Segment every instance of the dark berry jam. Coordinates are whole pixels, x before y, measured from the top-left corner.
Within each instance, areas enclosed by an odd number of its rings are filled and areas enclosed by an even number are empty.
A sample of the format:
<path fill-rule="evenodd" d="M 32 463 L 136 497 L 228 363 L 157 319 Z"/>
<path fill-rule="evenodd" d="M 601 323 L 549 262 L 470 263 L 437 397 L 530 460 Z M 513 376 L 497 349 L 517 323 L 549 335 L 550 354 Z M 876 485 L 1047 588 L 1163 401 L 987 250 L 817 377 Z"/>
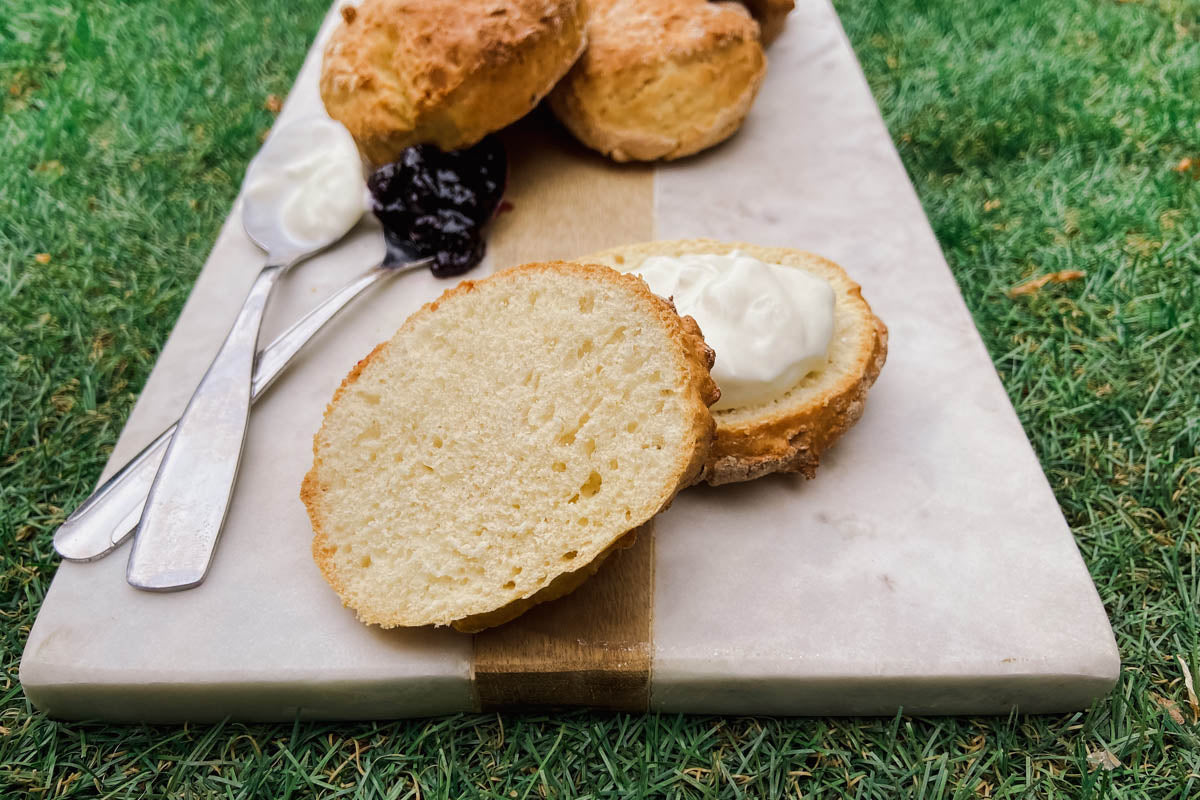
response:
<path fill-rule="evenodd" d="M 383 224 L 389 247 L 395 245 L 419 257 L 434 257 L 431 272 L 438 277 L 456 276 L 470 270 L 482 260 L 485 250 L 482 229 L 497 211 L 506 183 L 507 165 L 503 146 L 495 136 L 489 136 L 469 149 L 445 152 L 431 145 L 418 145 L 404 149 L 399 160 L 378 169 L 369 177 L 368 186 L 372 195 L 372 210 Z"/>

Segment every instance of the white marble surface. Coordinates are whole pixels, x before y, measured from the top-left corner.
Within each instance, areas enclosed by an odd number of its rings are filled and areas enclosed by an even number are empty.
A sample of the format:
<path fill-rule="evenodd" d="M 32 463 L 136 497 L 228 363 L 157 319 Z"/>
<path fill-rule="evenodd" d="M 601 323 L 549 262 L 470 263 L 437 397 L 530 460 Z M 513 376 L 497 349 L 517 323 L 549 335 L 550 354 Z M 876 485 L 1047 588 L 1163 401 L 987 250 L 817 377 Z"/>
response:
<path fill-rule="evenodd" d="M 652 705 L 673 712 L 891 714 L 898 708 L 930 713 L 1064 710 L 1083 706 L 1114 683 L 1119 665 L 1111 630 L 1061 513 L 988 359 L 831 8 L 822 0 L 804 0 L 770 53 L 770 75 L 741 134 L 711 153 L 659 169 L 655 178 L 657 234 L 663 238 L 701 235 L 810 248 L 845 264 L 891 331 L 891 353 L 861 422 L 832 452 L 813 483 L 779 476 L 740 486 L 690 490 L 658 521 Z M 210 578 L 200 589 L 173 595 L 143 594 L 123 584 L 126 548 L 99 563 L 61 565 L 30 637 L 21 668 L 22 686 L 36 705 L 59 717 L 123 720 L 346 718 L 417 716 L 471 708 L 471 638 L 448 631 L 383 632 L 361 626 L 339 604 L 310 561 L 308 523 L 296 495 L 324 404 L 350 364 L 446 285 L 426 275 L 408 275 L 363 299 L 291 367 L 253 413 L 242 475 Z M 261 257 L 241 232 L 235 207 L 120 440 L 108 469 L 119 466 L 178 414 L 222 337 Z M 271 335 L 381 253 L 377 229 L 365 222 L 343 246 L 296 271 L 273 299 L 264 334 Z M 285 117 L 312 112 L 318 59 L 311 53 L 284 110 Z"/>
<path fill-rule="evenodd" d="M 799 2 L 786 34 L 770 51 L 769 77 L 744 128 L 717 158 L 660 168 L 655 186 L 659 238 L 702 236 L 807 248 L 840 262 L 863 285 L 863 294 L 890 328 L 890 354 L 860 422 L 832 451 L 812 483 L 780 477 L 690 494 L 658 522 L 653 703 L 664 710 L 792 713 L 877 713 L 897 706 L 933 712 L 1063 709 L 1082 705 L 1115 682 L 1119 663 L 1110 627 L 1064 519 L 979 338 L 836 17 L 823 0 Z"/>

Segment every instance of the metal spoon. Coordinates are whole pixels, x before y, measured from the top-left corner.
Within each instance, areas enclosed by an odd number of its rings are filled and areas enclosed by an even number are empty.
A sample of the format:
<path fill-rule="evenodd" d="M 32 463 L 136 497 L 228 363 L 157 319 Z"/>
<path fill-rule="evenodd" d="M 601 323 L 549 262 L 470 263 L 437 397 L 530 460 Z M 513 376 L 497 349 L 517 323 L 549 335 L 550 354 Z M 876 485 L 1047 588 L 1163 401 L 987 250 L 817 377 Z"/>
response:
<path fill-rule="evenodd" d="M 240 463 L 251 400 L 251 381 L 259 331 L 271 290 L 289 269 L 343 237 L 351 225 L 323 228 L 324 217 L 313 220 L 313 232 L 304 231 L 307 241 L 289 229 L 287 213 L 306 209 L 275 198 L 266 207 L 252 190 L 244 195 L 243 225 L 250 239 L 267 253 L 267 262 L 258 275 L 226 339 L 181 416 L 148 495 L 127 566 L 127 580 L 133 587 L 153 591 L 172 591 L 195 587 L 205 578 L 221 532 Z M 290 170 L 289 149 L 316 129 L 294 125 L 274 133 L 247 171 L 247 186 L 261 176 L 269 181 L 307 178 L 303 170 Z"/>
<path fill-rule="evenodd" d="M 159 466 L 176 429 L 173 424 L 102 485 L 77 508 L 54 533 L 54 548 L 65 560 L 92 561 L 102 558 L 122 544 L 134 533 Z M 365 290 L 387 277 L 428 265 L 432 259 L 414 260 L 409 254 L 390 246 L 383 262 L 355 278 L 294 324 L 257 355 L 251 389 L 251 402 L 257 400 L 315 333 Z"/>

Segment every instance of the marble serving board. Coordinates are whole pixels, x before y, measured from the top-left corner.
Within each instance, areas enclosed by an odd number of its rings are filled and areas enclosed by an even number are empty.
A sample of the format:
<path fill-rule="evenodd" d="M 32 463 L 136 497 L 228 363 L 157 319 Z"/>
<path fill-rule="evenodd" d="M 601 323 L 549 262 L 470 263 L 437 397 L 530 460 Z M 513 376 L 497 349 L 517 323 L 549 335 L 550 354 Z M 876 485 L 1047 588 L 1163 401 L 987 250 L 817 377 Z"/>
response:
<path fill-rule="evenodd" d="M 844 264 L 891 332 L 890 355 L 860 423 L 830 452 L 814 481 L 778 476 L 742 485 L 688 490 L 655 524 L 649 708 L 662 711 L 790 714 L 984 713 L 1061 711 L 1083 707 L 1113 686 L 1120 666 L 1112 632 L 1075 543 L 973 324 L 831 6 L 824 0 L 801 0 L 787 31 L 769 50 L 770 74 L 741 133 L 703 156 L 651 169 L 652 190 L 644 212 L 612 192 L 595 192 L 595 212 L 584 219 L 555 219 L 553 196 L 519 205 L 508 216 L 545 214 L 547 235 L 536 252 L 517 252 L 498 224 L 483 274 L 517 258 L 578 256 L 565 247 L 606 247 L 605 215 L 645 214 L 656 238 L 707 237 L 810 249 Z M 309 558 L 310 528 L 297 494 L 323 407 L 348 367 L 447 284 L 413 273 L 373 292 L 320 335 L 253 411 L 242 474 L 210 577 L 200 589 L 169 595 L 135 592 L 123 580 L 127 546 L 102 562 L 61 564 L 30 635 L 20 671 L 30 701 L 55 717 L 163 721 L 219 719 L 378 718 L 437 714 L 474 709 L 472 637 L 445 630 L 383 631 L 358 624 L 324 582 Z M 238 204 L 232 212 L 113 454 L 106 476 L 178 415 L 231 322 L 262 256 L 241 231 Z M 379 230 L 366 220 L 342 245 L 290 275 L 273 300 L 263 337 L 271 336 L 382 252 Z M 316 112 L 320 44 L 336 18 L 329 15 L 284 110 L 284 119 Z M 575 146 L 557 147 L 601 176 L 627 174 Z"/>

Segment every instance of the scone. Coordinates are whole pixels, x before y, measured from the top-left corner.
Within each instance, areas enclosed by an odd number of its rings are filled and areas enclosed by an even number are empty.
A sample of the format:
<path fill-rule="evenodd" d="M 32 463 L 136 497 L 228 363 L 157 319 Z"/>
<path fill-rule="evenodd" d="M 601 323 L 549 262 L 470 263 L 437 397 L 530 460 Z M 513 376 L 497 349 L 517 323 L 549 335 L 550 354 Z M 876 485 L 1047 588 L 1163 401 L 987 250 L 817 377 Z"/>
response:
<path fill-rule="evenodd" d="M 515 267 L 478 282 L 466 281 L 418 311 L 351 371 L 333 397 L 314 441 L 314 463 L 300 491 L 314 529 L 313 554 L 322 574 L 361 621 L 385 627 L 447 625 L 469 632 L 510 620 L 534 604 L 567 593 L 589 576 L 612 549 L 631 543 L 627 535 L 667 506 L 679 490 L 696 481 L 708 459 L 715 426 L 708 406 L 720 396 L 708 372 L 713 358 L 693 320 L 681 317 L 638 278 L 605 267 L 554 262 Z"/>
<path fill-rule="evenodd" d="M 704 0 L 589 0 L 591 8 L 587 50 L 548 98 L 555 115 L 584 144 L 618 161 L 674 159 L 698 152 L 731 136 L 742 123 L 765 75 L 766 63 L 757 24 L 743 6 L 734 2 L 708 2 Z"/>
<path fill-rule="evenodd" d="M 536 105 L 571 67 L 585 47 L 587 18 L 583 0 L 365 0 L 360 6 L 343 9 L 343 23 L 335 30 L 325 50 L 319 90 L 329 115 L 349 128 L 365 158 L 377 165 L 394 161 L 402 149 L 414 144 L 431 143 L 444 150 L 465 148 L 522 117 Z"/>
<path fill-rule="evenodd" d="M 605 264 L 632 273 L 650 256 L 679 256 L 685 254 L 727 254 L 737 249 L 764 262 L 803 269 L 829 282 L 834 291 L 833 333 L 824 367 L 801 378 L 791 389 L 769 401 L 744 407 L 713 411 L 718 430 L 704 479 L 714 485 L 749 480 L 774 472 L 799 472 L 812 479 L 822 454 L 862 416 L 868 391 L 886 361 L 888 330 L 861 295 L 860 288 L 837 264 L 804 251 L 698 239 L 646 243 L 616 248 L 582 258 L 583 262 Z M 730 356 L 717 350 L 716 361 Z M 703 329 L 703 316 L 698 321 Z"/>

